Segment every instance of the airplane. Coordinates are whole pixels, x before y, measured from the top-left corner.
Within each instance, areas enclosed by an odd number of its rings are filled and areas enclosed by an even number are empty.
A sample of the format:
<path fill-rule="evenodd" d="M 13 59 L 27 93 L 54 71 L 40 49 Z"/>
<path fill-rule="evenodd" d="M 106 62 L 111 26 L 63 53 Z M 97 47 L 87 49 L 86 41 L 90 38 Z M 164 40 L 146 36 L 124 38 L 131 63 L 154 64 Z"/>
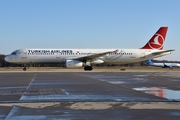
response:
<path fill-rule="evenodd" d="M 147 65 L 152 66 L 165 68 L 169 68 L 176 67 L 180 68 L 180 64 L 178 63 L 155 63 L 150 60 L 146 60 Z"/>
<path fill-rule="evenodd" d="M 160 27 L 159 29 L 146 44 L 142 47 L 138 49 L 38 49 L 30 48 L 20 49 L 13 51 L 11 54 L 6 56 L 5 59 L 6 62 L 20 64 L 24 64 L 24 66 L 23 70 L 26 71 L 26 66 L 27 64 L 40 63 L 63 63 L 65 68 L 73 68 L 84 67 L 85 72 L 86 71 L 90 71 L 94 68 L 92 66 L 96 64 L 100 64 L 104 63 L 109 64 L 125 64 L 139 62 L 144 61 L 148 59 L 151 59 L 159 57 L 170 54 L 173 50 L 163 50 L 166 35 L 168 27 Z M 132 42 L 137 43 L 137 40 Z"/>

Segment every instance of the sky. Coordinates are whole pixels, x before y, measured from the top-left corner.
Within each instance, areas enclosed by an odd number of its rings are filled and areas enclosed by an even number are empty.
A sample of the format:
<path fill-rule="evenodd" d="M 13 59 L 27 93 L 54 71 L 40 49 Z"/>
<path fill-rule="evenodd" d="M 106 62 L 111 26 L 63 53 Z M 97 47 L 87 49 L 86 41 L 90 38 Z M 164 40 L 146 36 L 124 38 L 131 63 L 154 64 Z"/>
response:
<path fill-rule="evenodd" d="M 0 54 L 9 54 L 16 49 L 27 48 L 116 48 L 124 49 L 123 48 L 129 49 L 134 48 L 139 48 L 143 47 L 157 30 L 162 26 L 168 26 L 168 32 L 166 36 L 166 40 L 164 45 L 164 49 L 176 49 L 172 54 L 157 59 L 162 60 L 180 61 L 180 6 L 179 8 L 180 2 L 179 0 L 105 0 L 0 0 Z"/>

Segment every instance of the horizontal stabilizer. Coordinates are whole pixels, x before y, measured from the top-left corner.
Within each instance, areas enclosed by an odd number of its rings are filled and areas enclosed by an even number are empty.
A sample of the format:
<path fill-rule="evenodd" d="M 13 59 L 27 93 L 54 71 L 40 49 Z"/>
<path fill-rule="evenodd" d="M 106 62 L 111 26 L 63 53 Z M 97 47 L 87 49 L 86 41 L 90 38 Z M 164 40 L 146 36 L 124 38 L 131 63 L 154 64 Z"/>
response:
<path fill-rule="evenodd" d="M 165 50 L 161 51 L 155 52 L 152 54 L 156 55 L 159 55 L 170 52 L 174 51 L 176 50 Z"/>

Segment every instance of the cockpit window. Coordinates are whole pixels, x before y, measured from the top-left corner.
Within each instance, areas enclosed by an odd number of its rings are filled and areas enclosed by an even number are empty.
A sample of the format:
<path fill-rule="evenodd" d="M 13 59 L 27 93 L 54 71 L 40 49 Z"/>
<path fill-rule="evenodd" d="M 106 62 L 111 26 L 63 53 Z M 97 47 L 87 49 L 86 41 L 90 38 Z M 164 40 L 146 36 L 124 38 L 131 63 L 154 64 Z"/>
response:
<path fill-rule="evenodd" d="M 16 55 L 17 53 L 17 51 L 15 51 L 10 54 L 12 55 Z"/>

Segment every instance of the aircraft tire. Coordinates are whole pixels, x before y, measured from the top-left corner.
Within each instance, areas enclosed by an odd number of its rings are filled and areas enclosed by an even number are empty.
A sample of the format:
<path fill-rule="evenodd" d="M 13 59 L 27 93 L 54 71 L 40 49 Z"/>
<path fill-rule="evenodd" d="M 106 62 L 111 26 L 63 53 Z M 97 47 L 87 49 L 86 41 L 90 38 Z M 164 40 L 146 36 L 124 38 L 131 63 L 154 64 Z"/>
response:
<path fill-rule="evenodd" d="M 93 70 L 92 66 L 85 66 L 84 69 L 86 71 L 92 71 Z"/>
<path fill-rule="evenodd" d="M 23 71 L 26 71 L 26 68 L 23 68 Z"/>

